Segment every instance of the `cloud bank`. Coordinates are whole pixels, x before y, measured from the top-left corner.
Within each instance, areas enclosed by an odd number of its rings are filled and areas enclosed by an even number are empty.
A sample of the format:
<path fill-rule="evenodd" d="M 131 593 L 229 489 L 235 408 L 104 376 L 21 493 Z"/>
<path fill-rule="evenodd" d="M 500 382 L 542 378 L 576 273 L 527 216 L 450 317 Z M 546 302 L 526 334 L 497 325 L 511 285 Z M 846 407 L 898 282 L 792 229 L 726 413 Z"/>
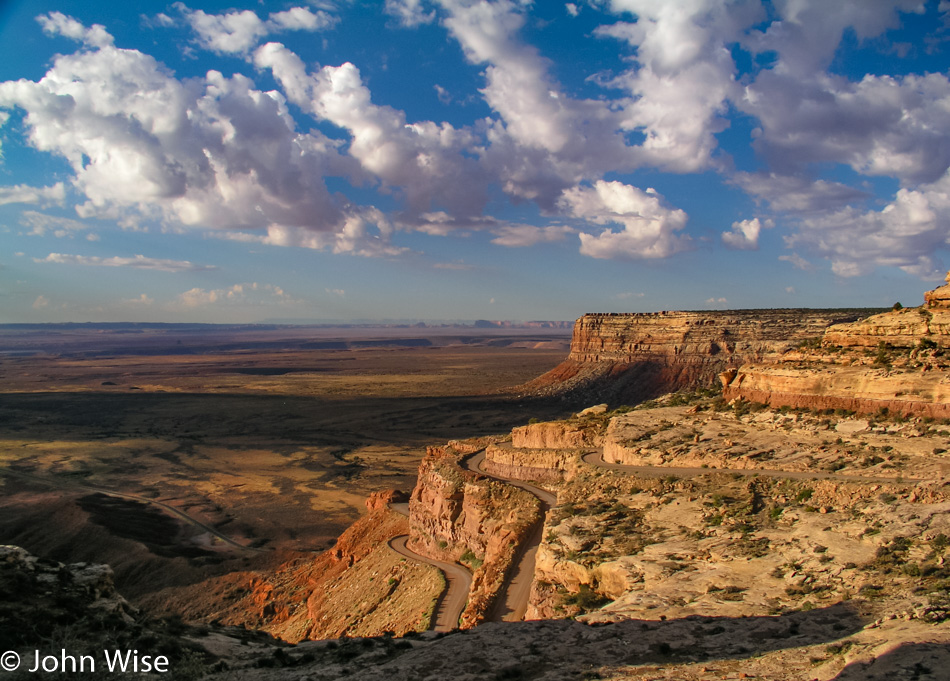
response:
<path fill-rule="evenodd" d="M 411 119 L 403 110 L 378 102 L 357 63 L 311 64 L 272 37 L 291 31 L 332 32 L 343 19 L 333 8 L 298 6 L 265 15 L 237 8 L 217 15 L 176 3 L 177 18 L 159 15 L 156 26 L 187 25 L 197 49 L 235 57 L 254 70 L 253 76 L 210 70 L 199 77 L 180 78 L 144 51 L 121 47 L 103 25 L 88 26 L 57 11 L 37 17 L 44 32 L 77 41 L 77 51 L 55 57 L 42 79 L 0 82 L 1 125 L 16 111 L 33 149 L 63 158 L 72 172 L 67 184 L 0 187 L 0 203 L 65 203 L 69 186 L 78 216 L 190 230 L 239 241 L 374 257 L 399 257 L 411 251 L 398 241 L 403 230 L 446 235 L 484 231 L 499 248 L 573 243 L 581 255 L 602 259 L 664 259 L 695 247 L 688 213 L 669 197 L 635 180 L 637 172 L 707 174 L 745 193 L 756 206 L 756 216 L 740 215 L 718 228 L 720 247 L 755 252 L 764 228 L 779 229 L 794 264 L 823 258 L 839 276 L 857 276 L 886 265 L 928 278 L 943 267 L 950 223 L 950 81 L 944 73 L 846 75 L 833 67 L 835 56 L 847 35 L 860 42 L 879 39 L 910 15 L 936 11 L 918 0 L 737 2 L 722 0 L 607 0 L 563 5 L 564 21 L 577 21 L 596 12 L 600 23 L 592 35 L 618 54 L 617 68 L 591 73 L 587 81 L 600 95 L 582 96 L 559 81 L 553 61 L 529 41 L 531 3 L 518 0 L 386 0 L 392 30 L 442 30 L 481 82 L 478 94 L 491 114 L 469 123 Z M 740 115 L 749 122 L 758 168 L 742 167 L 720 145 L 720 137 Z M 530 225 L 492 214 L 500 199 L 511 205 L 533 204 L 540 216 Z M 886 201 L 876 204 L 864 183 L 883 178 L 896 184 Z"/>

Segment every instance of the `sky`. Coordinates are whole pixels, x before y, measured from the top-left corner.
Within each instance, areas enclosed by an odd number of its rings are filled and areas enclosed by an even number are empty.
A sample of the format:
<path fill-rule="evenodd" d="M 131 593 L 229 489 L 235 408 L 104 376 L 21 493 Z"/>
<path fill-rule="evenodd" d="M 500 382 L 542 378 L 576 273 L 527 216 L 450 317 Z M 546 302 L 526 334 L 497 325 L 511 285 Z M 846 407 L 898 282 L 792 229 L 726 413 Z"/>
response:
<path fill-rule="evenodd" d="M 153 2 L 0 0 L 0 323 L 116 321 L 217 322 L 388 320 L 571 320 L 587 312 L 919 305 L 924 291 L 941 284 L 950 263 L 950 0 L 543 0 L 300 0 L 296 2 Z"/>

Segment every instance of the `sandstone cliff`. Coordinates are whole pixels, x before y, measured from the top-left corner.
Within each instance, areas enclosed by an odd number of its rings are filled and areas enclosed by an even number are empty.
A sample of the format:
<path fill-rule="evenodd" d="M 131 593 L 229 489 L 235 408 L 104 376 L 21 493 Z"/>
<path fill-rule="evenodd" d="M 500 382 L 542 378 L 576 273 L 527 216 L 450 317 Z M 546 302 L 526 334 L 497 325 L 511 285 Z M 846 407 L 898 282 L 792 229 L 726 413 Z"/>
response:
<path fill-rule="evenodd" d="M 834 325 L 828 329 L 823 338 L 824 343 L 828 345 L 847 347 L 876 347 L 882 342 L 893 346 L 910 348 L 917 346 L 923 338 L 939 347 L 950 347 L 950 309 L 919 307 L 906 308 L 876 315 L 850 323 Z"/>
<path fill-rule="evenodd" d="M 861 413 L 874 413 L 879 412 L 940 418 L 950 418 L 950 376 L 945 372 L 896 372 L 882 368 L 827 366 L 804 368 L 750 365 L 742 367 L 723 389 L 723 397 L 728 400 L 739 398 L 772 406 L 817 409 L 840 409 Z"/>
<path fill-rule="evenodd" d="M 774 357 L 804 340 L 821 335 L 828 326 L 866 316 L 867 310 L 783 310 L 742 310 L 723 312 L 663 312 L 639 314 L 586 314 L 575 323 L 569 358 L 554 369 L 523 387 L 526 391 L 543 394 L 568 394 L 586 400 L 592 397 L 614 401 L 637 401 L 686 387 L 713 384 L 718 373 L 727 368 Z"/>
<path fill-rule="evenodd" d="M 535 423 L 511 429 L 512 446 L 516 448 L 539 449 L 567 449 L 600 446 L 600 433 L 589 424 L 578 421 L 552 421 Z"/>
<path fill-rule="evenodd" d="M 721 376 L 724 397 L 729 400 L 740 399 L 776 406 L 850 410 L 861 413 L 892 413 L 940 418 L 950 418 L 950 368 L 942 354 L 950 345 L 950 289 L 949 285 L 925 293 L 925 305 L 914 308 L 899 308 L 852 322 L 831 326 L 811 348 L 761 362 L 750 363 L 735 371 L 724 372 Z"/>
<path fill-rule="evenodd" d="M 486 455 L 481 465 L 482 470 L 489 474 L 504 478 L 530 482 L 557 483 L 572 475 L 576 468 L 580 458 L 578 452 L 570 449 L 544 449 L 526 448 L 522 449 L 496 445 L 491 445 L 486 450 Z"/>
<path fill-rule="evenodd" d="M 490 611 L 522 544 L 540 520 L 540 508 L 538 500 L 528 492 L 493 480 L 464 469 L 458 463 L 465 456 L 454 447 L 428 447 L 426 456 L 421 464 L 418 481 L 410 500 L 410 548 L 420 554 L 451 562 L 456 561 L 468 565 L 473 571 L 472 584 L 468 602 L 460 621 L 461 626 L 468 627 L 483 621 Z"/>

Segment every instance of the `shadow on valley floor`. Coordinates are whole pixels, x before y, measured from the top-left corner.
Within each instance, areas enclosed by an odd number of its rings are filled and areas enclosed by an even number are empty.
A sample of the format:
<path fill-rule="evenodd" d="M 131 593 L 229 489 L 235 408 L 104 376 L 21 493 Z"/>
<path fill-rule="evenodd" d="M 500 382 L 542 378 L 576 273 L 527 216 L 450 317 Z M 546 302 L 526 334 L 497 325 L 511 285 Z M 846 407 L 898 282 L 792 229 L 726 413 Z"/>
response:
<path fill-rule="evenodd" d="M 390 444 L 404 446 L 422 446 L 450 439 L 504 432 L 533 418 L 563 418 L 570 410 L 560 401 L 537 399 L 516 399 L 497 396 L 401 397 L 338 398 L 249 394 L 159 393 L 131 391 L 127 392 L 37 393 L 0 393 L 0 438 L 45 441 L 61 439 L 76 441 L 121 437 L 154 437 L 175 440 L 206 440 L 247 437 L 258 443 L 266 441 L 301 441 L 309 444 L 342 445 Z"/>
<path fill-rule="evenodd" d="M 564 415 L 564 407 L 552 402 L 514 400 L 498 395 L 431 397 L 317 397 L 253 394 L 162 393 L 126 390 L 85 392 L 0 393 L 0 451 L 4 466 L 53 481 L 51 486 L 20 477 L 0 476 L 0 543 L 12 543 L 63 562 L 105 562 L 113 565 L 120 590 L 131 599 L 164 587 L 190 584 L 216 574 L 266 565 L 270 559 L 219 550 L 208 556 L 191 540 L 201 533 L 150 508 L 91 496 L 88 486 L 120 491 L 168 502 L 244 544 L 291 551 L 310 551 L 326 549 L 360 514 L 367 494 L 385 487 L 411 488 L 425 447 L 456 438 L 504 432 L 533 418 Z"/>
<path fill-rule="evenodd" d="M 906 643 L 893 650 L 869 662 L 853 662 L 843 669 L 832 681 L 887 681 L 898 678 L 925 681 L 946 679 L 950 669 L 950 648 L 944 643 Z"/>

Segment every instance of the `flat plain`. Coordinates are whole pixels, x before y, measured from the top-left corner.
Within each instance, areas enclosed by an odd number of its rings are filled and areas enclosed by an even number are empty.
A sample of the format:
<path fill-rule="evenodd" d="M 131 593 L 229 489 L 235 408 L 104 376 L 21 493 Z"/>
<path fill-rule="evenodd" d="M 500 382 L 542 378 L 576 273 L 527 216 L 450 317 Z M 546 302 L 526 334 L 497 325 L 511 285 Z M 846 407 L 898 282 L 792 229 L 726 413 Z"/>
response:
<path fill-rule="evenodd" d="M 7 327 L 0 332 L 0 543 L 17 545 L 58 560 L 108 562 L 115 568 L 118 588 L 133 599 L 163 587 L 189 584 L 213 574 L 286 560 L 288 553 L 323 551 L 358 516 L 369 493 L 382 488 L 411 489 L 427 444 L 489 432 L 502 432 L 533 417 L 558 415 L 566 407 L 514 397 L 508 390 L 544 372 L 562 360 L 570 339 L 562 329 L 395 329 L 146 325 L 118 326 L 66 325 L 54 328 Z"/>

